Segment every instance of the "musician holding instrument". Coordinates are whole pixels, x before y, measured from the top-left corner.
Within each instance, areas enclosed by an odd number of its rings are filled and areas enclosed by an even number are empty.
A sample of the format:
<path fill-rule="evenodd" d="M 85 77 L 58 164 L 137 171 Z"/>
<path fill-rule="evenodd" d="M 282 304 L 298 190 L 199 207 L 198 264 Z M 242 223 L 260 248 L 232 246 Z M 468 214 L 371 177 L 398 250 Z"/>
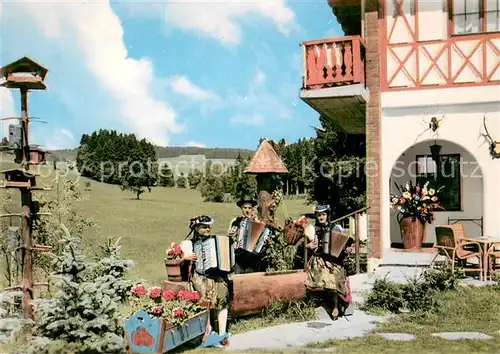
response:
<path fill-rule="evenodd" d="M 329 205 L 317 205 L 315 209 L 316 221 L 315 229 L 316 233 L 314 240 L 306 246 L 313 251 L 306 270 L 307 274 L 306 287 L 311 290 L 317 291 L 318 290 L 322 291 L 328 295 L 332 295 L 333 307 L 331 315 L 334 320 L 339 317 L 340 308 L 344 310 L 351 301 L 349 285 L 344 266 L 344 261 L 347 255 L 353 252 L 353 246 L 354 240 L 350 237 L 345 235 L 344 231 L 340 225 L 332 225 L 329 221 L 330 208 Z M 328 241 L 332 235 L 332 231 L 343 234 L 346 238 L 342 243 L 341 248 L 337 256 L 332 255 L 329 249 Z M 342 302 L 339 304 L 339 297 Z"/>
<path fill-rule="evenodd" d="M 238 245 L 235 251 L 235 264 L 234 273 L 237 274 L 252 273 L 260 271 L 263 261 L 261 253 L 256 253 L 250 252 L 240 247 L 243 245 Z M 258 220 L 258 218 L 255 214 L 256 211 L 257 201 L 250 196 L 243 196 L 236 204 L 241 210 L 241 215 L 231 220 L 228 232 L 229 236 L 236 240 L 238 234 L 242 226 L 242 222 L 246 219 Z"/>
<path fill-rule="evenodd" d="M 218 331 L 223 346 L 226 346 L 230 343 L 226 340 L 230 335 L 226 333 L 227 327 L 229 300 L 230 300 L 228 272 L 223 272 L 218 269 L 210 269 L 210 271 L 200 271 L 197 262 L 203 262 L 203 260 L 199 259 L 195 251 L 199 242 L 203 242 L 211 237 L 211 229 L 214 219 L 208 216 L 203 215 L 190 219 L 190 229 L 193 234 L 191 245 L 186 248 L 186 241 L 180 244 L 183 249 L 185 260 L 194 262 L 190 270 L 190 281 L 194 289 L 200 293 L 202 303 L 209 305 L 210 310 L 216 315 L 218 327 Z"/>

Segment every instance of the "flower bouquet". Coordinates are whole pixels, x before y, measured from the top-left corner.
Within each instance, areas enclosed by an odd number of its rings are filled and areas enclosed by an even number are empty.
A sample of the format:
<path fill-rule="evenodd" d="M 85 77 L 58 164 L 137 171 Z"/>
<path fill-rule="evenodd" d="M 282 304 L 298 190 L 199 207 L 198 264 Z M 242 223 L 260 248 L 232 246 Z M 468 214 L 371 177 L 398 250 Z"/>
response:
<path fill-rule="evenodd" d="M 132 297 L 131 304 L 134 311 L 125 323 L 126 338 L 132 351 L 145 353 L 143 346 L 152 350 L 147 353 L 164 353 L 205 333 L 208 322 L 208 309 L 200 304 L 200 295 L 197 291 L 182 290 L 178 291 L 170 290 L 163 291 L 160 287 L 153 287 L 148 290 L 145 285 L 137 285 L 132 290 Z"/>
<path fill-rule="evenodd" d="M 172 242 L 170 248 L 166 250 L 166 256 L 165 263 L 167 271 L 168 279 L 175 282 L 179 282 L 182 281 L 182 278 L 180 265 L 182 261 L 184 253 L 180 245 Z"/>
<path fill-rule="evenodd" d="M 285 225 L 284 229 L 286 241 L 287 245 L 296 245 L 304 236 L 304 226 L 308 224 L 308 219 L 304 216 L 302 216 L 296 220 L 289 218 L 285 221 Z"/>
<path fill-rule="evenodd" d="M 428 187 L 430 182 L 426 182 L 422 188 L 419 184 L 414 185 L 411 181 L 402 186 L 395 185 L 399 194 L 390 196 L 391 207 L 398 212 L 398 221 L 400 225 L 403 242 L 406 248 L 419 248 L 424 241 L 425 233 L 425 226 L 427 223 L 431 224 L 434 220 L 434 212 L 437 210 L 445 210 L 440 204 L 438 194 L 442 188 L 436 190 Z"/>

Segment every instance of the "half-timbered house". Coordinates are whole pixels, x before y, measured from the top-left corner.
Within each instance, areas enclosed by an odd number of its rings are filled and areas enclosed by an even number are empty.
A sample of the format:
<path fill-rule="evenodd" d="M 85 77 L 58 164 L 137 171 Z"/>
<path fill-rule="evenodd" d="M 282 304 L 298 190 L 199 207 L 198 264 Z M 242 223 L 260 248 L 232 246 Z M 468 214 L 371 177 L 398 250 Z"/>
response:
<path fill-rule="evenodd" d="M 328 0 L 346 36 L 341 38 L 315 40 L 303 43 L 304 65 L 304 77 L 301 98 L 321 115 L 337 121 L 347 132 L 366 134 L 367 150 L 367 170 L 368 235 L 370 242 L 370 256 L 373 263 L 380 261 L 391 247 L 402 241 L 396 215 L 390 211 L 389 195 L 395 191 L 395 183 L 436 181 L 437 176 L 443 188 L 441 195 L 445 211 L 437 212 L 434 225 L 462 222 L 469 236 L 485 235 L 500 238 L 500 143 L 500 106 L 500 0 Z M 434 242 L 435 236 L 433 225 L 428 225 L 425 242 Z"/>

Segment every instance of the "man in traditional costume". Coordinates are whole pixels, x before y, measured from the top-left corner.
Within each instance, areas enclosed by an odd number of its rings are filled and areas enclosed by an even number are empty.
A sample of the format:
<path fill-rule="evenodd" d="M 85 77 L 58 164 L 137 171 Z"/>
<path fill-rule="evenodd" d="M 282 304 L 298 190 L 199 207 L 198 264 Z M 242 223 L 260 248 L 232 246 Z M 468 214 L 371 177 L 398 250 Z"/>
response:
<path fill-rule="evenodd" d="M 228 274 L 214 270 L 200 273 L 196 270 L 196 266 L 192 265 L 190 272 L 190 281 L 194 289 L 200 293 L 202 303 L 209 305 L 210 310 L 216 315 L 218 331 L 218 336 L 212 333 L 208 342 L 212 345 L 219 340 L 222 346 L 226 346 L 230 343 L 226 339 L 231 335 L 226 333 L 228 316 L 229 301 L 230 299 Z M 180 244 L 184 252 L 184 260 L 199 261 L 194 251 L 193 245 L 211 235 L 211 229 L 214 219 L 208 216 L 203 215 L 190 219 L 190 229 L 193 234 L 192 241 L 185 241 Z"/>
<path fill-rule="evenodd" d="M 343 229 L 340 225 L 332 225 L 329 221 L 330 207 L 327 205 L 317 205 L 315 209 L 316 221 L 316 233 L 314 241 L 310 242 L 307 247 L 313 250 L 313 254 L 309 261 L 306 269 L 307 275 L 306 286 L 309 290 L 316 291 L 320 290 L 326 294 L 331 295 L 332 305 L 332 310 L 331 315 L 333 319 L 337 319 L 341 308 L 344 311 L 352 300 L 349 285 L 344 266 L 344 261 L 347 255 L 353 251 L 353 238 L 349 239 L 344 250 L 343 250 L 338 258 L 328 254 L 323 253 L 321 245 L 324 235 L 333 231 L 345 233 Z"/>
<path fill-rule="evenodd" d="M 263 264 L 262 255 L 249 252 L 236 246 L 235 253 L 235 266 L 234 270 L 235 274 L 258 272 Z M 231 220 L 228 232 L 228 235 L 235 240 L 240 230 L 241 223 L 245 218 L 258 219 L 255 215 L 255 209 L 257 205 L 257 201 L 253 198 L 249 196 L 243 196 L 236 204 L 241 210 L 241 215 Z"/>

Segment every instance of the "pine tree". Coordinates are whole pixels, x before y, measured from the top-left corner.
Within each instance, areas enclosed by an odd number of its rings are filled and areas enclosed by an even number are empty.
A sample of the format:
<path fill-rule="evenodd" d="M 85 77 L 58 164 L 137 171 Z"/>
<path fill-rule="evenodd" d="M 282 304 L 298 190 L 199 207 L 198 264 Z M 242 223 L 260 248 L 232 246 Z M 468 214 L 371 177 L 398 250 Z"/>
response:
<path fill-rule="evenodd" d="M 197 169 L 193 172 L 194 171 L 189 172 L 188 177 L 187 176 L 189 187 L 190 189 L 194 189 L 198 188 L 198 187 L 202 181 L 203 177 L 203 173 L 201 170 Z"/>
<path fill-rule="evenodd" d="M 173 173 L 171 169 L 168 164 L 163 164 L 161 167 L 160 172 L 158 178 L 158 185 L 162 187 L 174 187 L 175 185 L 175 181 Z"/>
<path fill-rule="evenodd" d="M 239 154 L 233 167 L 233 189 L 231 192 L 232 196 L 237 200 L 245 196 L 255 196 L 257 189 L 257 185 L 256 181 L 255 176 L 244 173 L 250 162 L 250 158 L 245 161 Z"/>
<path fill-rule="evenodd" d="M 183 173 L 182 172 L 178 178 L 177 177 L 176 184 L 178 188 L 186 188 L 187 186 L 187 180 Z"/>
<path fill-rule="evenodd" d="M 47 353 L 52 350 L 51 346 L 55 343 L 62 343 L 65 350 L 76 354 L 119 353 L 125 353 L 125 346 L 123 336 L 123 323 L 120 312 L 120 305 L 132 284 L 124 280 L 125 273 L 132 265 L 130 261 L 125 261 L 120 258 L 118 243 L 106 245 L 103 257 L 96 263 L 88 262 L 81 251 L 78 238 L 67 238 L 62 241 L 64 245 L 63 251 L 55 257 L 53 278 L 59 291 L 55 298 L 40 300 L 35 315 L 35 325 L 34 332 L 35 336 L 26 350 L 30 353 Z"/>
<path fill-rule="evenodd" d="M 323 130 L 318 132 L 318 136 L 314 141 L 313 148 L 307 151 L 315 156 L 306 166 L 305 181 L 309 196 L 311 202 L 329 203 L 332 209 L 333 214 L 339 217 L 363 207 L 365 203 L 366 181 L 364 170 L 366 148 L 364 135 L 348 134 L 332 122 L 320 116 Z"/>
<path fill-rule="evenodd" d="M 206 167 L 205 176 L 201 183 L 200 188 L 201 194 L 205 202 L 216 202 L 220 203 L 224 201 L 224 186 L 221 178 L 222 174 L 218 169 L 212 168 L 213 166 L 212 162 L 209 160 Z"/>

